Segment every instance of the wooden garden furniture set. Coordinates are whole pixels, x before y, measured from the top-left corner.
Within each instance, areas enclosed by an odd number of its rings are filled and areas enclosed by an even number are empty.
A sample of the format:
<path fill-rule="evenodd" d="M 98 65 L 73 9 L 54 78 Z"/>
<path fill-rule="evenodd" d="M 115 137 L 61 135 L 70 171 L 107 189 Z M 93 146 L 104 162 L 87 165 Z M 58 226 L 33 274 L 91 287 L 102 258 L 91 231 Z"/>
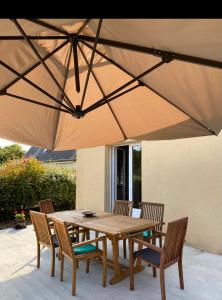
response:
<path fill-rule="evenodd" d="M 88 272 L 90 260 L 96 258 L 103 263 L 102 284 L 105 288 L 106 282 L 106 271 L 107 265 L 113 266 L 114 275 L 110 280 L 110 284 L 115 284 L 130 274 L 130 289 L 134 290 L 134 274 L 144 269 L 142 261 L 153 267 L 153 276 L 156 277 L 156 268 L 160 268 L 160 282 L 162 299 L 166 300 L 164 274 L 164 269 L 177 262 L 179 268 L 180 288 L 184 289 L 182 265 L 182 252 L 187 226 L 188 218 L 186 218 L 169 223 L 166 235 L 162 232 L 164 208 L 164 204 L 141 202 L 141 218 L 131 218 L 132 202 L 120 200 L 115 202 L 113 213 L 97 211 L 95 216 L 90 218 L 86 217 L 81 213 L 85 210 L 73 210 L 69 211 L 40 213 L 34 212 L 30 213 L 35 230 L 37 239 L 37 267 L 40 267 L 40 244 L 47 247 L 51 248 L 52 253 L 51 276 L 54 276 L 55 252 L 55 248 L 59 247 L 60 271 L 60 280 L 63 281 L 64 256 L 72 263 L 72 295 L 76 295 L 76 269 L 79 260 L 86 260 L 86 272 Z M 126 244 L 127 238 L 129 241 L 129 266 L 123 265 L 119 261 L 119 241 L 123 239 L 123 256 L 126 257 Z M 106 238 L 111 239 L 113 254 L 112 261 L 107 259 L 107 251 Z M 96 238 L 89 240 L 89 230 L 96 232 Z M 49 222 L 53 222 L 54 231 L 50 230 Z M 138 250 L 135 252 L 134 243 L 138 244 Z M 159 247 L 155 245 L 157 238 L 159 241 Z M 79 237 L 82 233 L 82 240 L 79 244 Z M 98 233 L 105 234 L 98 238 Z M 165 238 L 163 247 L 162 235 Z M 72 231 L 68 228 L 72 224 Z M 102 244 L 102 248 L 97 245 Z"/>

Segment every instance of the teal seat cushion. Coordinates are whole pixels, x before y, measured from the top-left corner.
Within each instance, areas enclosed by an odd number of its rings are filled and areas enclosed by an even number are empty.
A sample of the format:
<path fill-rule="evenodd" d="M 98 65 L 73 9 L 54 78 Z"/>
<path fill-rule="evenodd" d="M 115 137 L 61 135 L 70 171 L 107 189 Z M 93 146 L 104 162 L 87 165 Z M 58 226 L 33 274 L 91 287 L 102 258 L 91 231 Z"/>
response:
<path fill-rule="evenodd" d="M 83 246 L 77 247 L 73 249 L 75 254 L 82 254 L 90 252 L 97 250 L 96 246 L 95 246 L 91 244 L 88 244 Z"/>
<path fill-rule="evenodd" d="M 148 238 L 152 237 L 152 231 L 150 230 L 145 231 L 143 232 L 143 236 L 144 238 Z"/>

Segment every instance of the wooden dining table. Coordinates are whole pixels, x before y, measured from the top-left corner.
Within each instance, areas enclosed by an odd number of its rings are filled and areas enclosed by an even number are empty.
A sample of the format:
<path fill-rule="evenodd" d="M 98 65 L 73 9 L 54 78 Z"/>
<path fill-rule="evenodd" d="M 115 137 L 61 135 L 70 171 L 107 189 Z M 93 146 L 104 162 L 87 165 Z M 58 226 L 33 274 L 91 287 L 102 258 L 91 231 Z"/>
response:
<path fill-rule="evenodd" d="M 126 277 L 129 273 L 129 267 L 124 265 L 120 264 L 119 259 L 119 240 L 124 238 L 126 239 L 130 234 L 144 231 L 154 229 L 159 223 L 151 220 L 134 218 L 133 217 L 118 215 L 97 210 L 93 210 L 96 214 L 90 217 L 85 217 L 82 213 L 87 210 L 81 209 L 76 210 L 62 211 L 59 212 L 51 213 L 47 215 L 49 219 L 53 220 L 54 218 L 62 220 L 72 225 L 103 233 L 107 236 L 107 237 L 112 243 L 113 256 L 113 260 L 109 262 L 114 270 L 114 276 L 110 280 L 110 284 L 114 284 L 120 281 Z M 142 265 L 138 264 L 135 268 L 135 272 L 139 272 L 143 269 Z"/>

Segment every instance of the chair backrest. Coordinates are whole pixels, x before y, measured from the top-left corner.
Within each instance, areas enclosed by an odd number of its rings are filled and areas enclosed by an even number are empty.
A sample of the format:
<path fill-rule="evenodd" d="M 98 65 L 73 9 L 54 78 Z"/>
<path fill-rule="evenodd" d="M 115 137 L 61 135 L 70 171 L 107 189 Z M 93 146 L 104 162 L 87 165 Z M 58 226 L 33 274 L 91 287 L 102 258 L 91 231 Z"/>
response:
<path fill-rule="evenodd" d="M 72 258 L 74 257 L 73 249 L 72 248 L 72 244 L 68 233 L 66 224 L 65 222 L 58 219 L 53 219 L 54 226 L 59 243 L 59 245 L 60 249 L 65 256 Z"/>
<path fill-rule="evenodd" d="M 53 203 L 51 199 L 45 199 L 47 200 L 43 200 L 39 201 L 40 211 L 42 213 L 49 214 L 47 213 L 52 213 L 54 212 L 54 208 Z"/>
<path fill-rule="evenodd" d="M 188 219 L 188 217 L 187 217 L 171 222 L 168 223 L 167 231 L 167 235 L 165 239 L 164 246 L 165 257 L 164 262 L 167 263 L 176 259 L 182 255 L 183 246 L 187 229 Z"/>
<path fill-rule="evenodd" d="M 46 214 L 34 211 L 30 211 L 31 220 L 35 230 L 37 240 L 41 243 L 42 243 L 49 246 L 50 247 L 53 245 L 51 232 L 49 227 L 48 220 Z"/>
<path fill-rule="evenodd" d="M 160 203 L 144 202 L 139 203 L 141 210 L 140 218 L 145 219 L 149 219 L 160 223 L 160 225 L 156 226 L 155 229 L 161 231 L 162 231 L 163 222 L 164 212 L 164 204 Z"/>
<path fill-rule="evenodd" d="M 131 216 L 132 214 L 133 203 L 132 201 L 122 200 L 116 200 L 114 204 L 113 214 L 114 213 L 115 214 L 127 216 Z"/>

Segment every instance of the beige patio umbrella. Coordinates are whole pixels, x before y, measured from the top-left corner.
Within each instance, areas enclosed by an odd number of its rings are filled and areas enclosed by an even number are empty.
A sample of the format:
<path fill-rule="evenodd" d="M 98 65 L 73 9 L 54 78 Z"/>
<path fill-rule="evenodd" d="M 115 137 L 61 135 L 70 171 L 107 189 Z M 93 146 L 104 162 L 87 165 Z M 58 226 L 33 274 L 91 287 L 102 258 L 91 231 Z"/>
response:
<path fill-rule="evenodd" d="M 75 19 L 13 20 L 1 19 L 0 25 L 0 137 L 25 144 L 51 149 L 73 149 L 112 144 L 129 139 L 151 140 L 170 139 L 212 135 L 218 135 L 222 127 L 222 20 L 182 19 L 107 19 L 101 20 L 95 19 L 79 20 Z"/>

